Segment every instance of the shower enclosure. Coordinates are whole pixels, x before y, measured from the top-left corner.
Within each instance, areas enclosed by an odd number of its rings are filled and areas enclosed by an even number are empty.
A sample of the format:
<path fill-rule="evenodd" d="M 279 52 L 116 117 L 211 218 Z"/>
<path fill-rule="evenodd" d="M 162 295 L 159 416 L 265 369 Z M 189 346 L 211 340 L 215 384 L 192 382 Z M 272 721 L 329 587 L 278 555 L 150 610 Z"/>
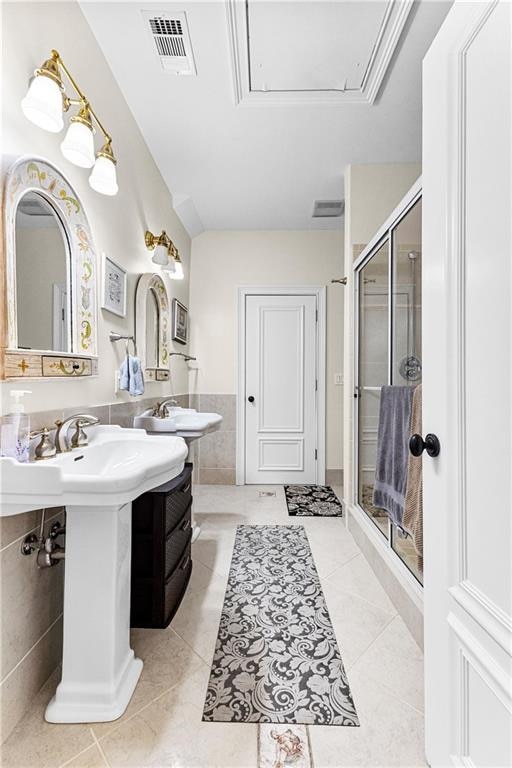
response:
<path fill-rule="evenodd" d="M 421 189 L 418 184 L 412 191 L 402 209 L 372 243 L 367 246 L 355 262 L 356 347 L 355 352 L 355 483 L 357 503 L 376 527 L 389 546 L 418 581 L 422 584 L 422 561 L 408 536 L 390 522 L 387 513 L 373 505 L 373 489 L 375 476 L 380 395 L 382 385 L 416 386 L 421 382 Z"/>

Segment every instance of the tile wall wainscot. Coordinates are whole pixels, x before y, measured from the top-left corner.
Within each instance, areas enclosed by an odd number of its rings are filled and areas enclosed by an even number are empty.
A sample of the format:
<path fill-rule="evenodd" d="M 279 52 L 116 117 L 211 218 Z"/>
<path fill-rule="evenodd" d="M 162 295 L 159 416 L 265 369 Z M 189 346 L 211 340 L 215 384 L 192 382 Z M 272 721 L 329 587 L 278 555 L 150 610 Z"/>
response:
<path fill-rule="evenodd" d="M 194 463 L 194 481 L 203 484 L 213 484 L 234 485 L 236 480 L 236 394 L 190 394 L 190 407 L 202 412 L 212 412 L 220 414 L 223 418 L 220 429 L 204 437 L 192 444 L 191 459 Z"/>
<path fill-rule="evenodd" d="M 1 666 L 0 699 L 2 703 L 0 729 L 0 744 L 8 737 L 39 690 L 62 662 L 62 625 L 64 570 L 64 561 L 51 568 L 39 570 L 35 563 L 35 555 L 24 557 L 20 554 L 21 542 L 28 533 L 38 533 L 42 510 L 34 510 L 21 515 L 0 518 L 0 558 L 2 613 L 0 662 Z M 103 424 L 116 424 L 131 428 L 134 415 L 153 405 L 158 399 L 154 397 L 100 406 L 80 406 L 58 410 L 30 413 L 31 430 L 53 425 L 56 419 L 82 412 L 97 416 Z M 47 509 L 46 528 L 53 522 L 64 519 L 64 510 L 60 508 Z M 181 407 L 188 407 L 188 395 L 173 395 Z"/>

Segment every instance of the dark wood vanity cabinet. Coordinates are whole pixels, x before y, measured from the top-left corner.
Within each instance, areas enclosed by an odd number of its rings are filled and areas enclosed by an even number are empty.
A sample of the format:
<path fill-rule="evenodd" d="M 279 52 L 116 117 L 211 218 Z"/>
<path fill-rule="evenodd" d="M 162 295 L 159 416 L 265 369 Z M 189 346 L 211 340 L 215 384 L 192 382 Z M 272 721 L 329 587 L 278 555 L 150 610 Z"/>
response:
<path fill-rule="evenodd" d="M 171 481 L 137 498 L 132 504 L 131 611 L 131 627 L 163 628 L 168 626 L 179 606 L 185 592 L 192 570 L 191 550 L 192 464 L 187 462 L 182 473 Z"/>

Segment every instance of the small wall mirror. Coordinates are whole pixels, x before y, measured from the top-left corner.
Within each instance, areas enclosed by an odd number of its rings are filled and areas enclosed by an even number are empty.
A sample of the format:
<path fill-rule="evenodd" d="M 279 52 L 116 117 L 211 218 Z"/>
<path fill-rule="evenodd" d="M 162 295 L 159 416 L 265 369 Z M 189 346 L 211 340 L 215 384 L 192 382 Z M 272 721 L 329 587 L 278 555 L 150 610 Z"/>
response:
<path fill-rule="evenodd" d="M 1 353 L 0 367 L 4 378 L 18 378 L 92 375 L 97 372 L 97 360 L 91 360 L 97 353 L 97 308 L 96 285 L 97 261 L 90 228 L 81 200 L 60 170 L 44 159 L 21 157 L 11 167 L 6 175 L 4 193 L 5 255 L 2 259 L 5 277 L 6 310 L 4 323 L 0 325 L 5 331 L 0 341 Z"/>
<path fill-rule="evenodd" d="M 71 297 L 70 284 L 70 253 L 69 244 L 61 221 L 56 211 L 45 198 L 35 192 L 27 192 L 20 200 L 16 209 L 15 224 L 17 333 L 19 350 L 48 350 L 64 352 L 71 352 L 71 322 L 69 305 Z"/>
<path fill-rule="evenodd" d="M 146 295 L 146 366 L 149 368 L 158 368 L 158 363 L 159 326 L 159 312 L 158 301 L 154 288 L 148 288 Z"/>
<path fill-rule="evenodd" d="M 135 329 L 137 345 L 146 379 L 151 380 L 165 380 L 169 378 L 169 298 L 166 286 L 161 276 L 156 274 L 142 274 L 137 284 L 135 302 Z"/>

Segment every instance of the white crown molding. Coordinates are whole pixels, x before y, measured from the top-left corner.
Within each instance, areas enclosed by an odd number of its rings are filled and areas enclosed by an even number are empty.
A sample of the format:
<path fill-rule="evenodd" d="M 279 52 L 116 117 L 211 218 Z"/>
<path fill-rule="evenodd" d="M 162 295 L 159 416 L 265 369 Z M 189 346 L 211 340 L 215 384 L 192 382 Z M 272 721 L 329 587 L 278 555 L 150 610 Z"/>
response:
<path fill-rule="evenodd" d="M 350 103 L 361 103 L 374 104 L 409 14 L 413 6 L 414 0 L 389 0 L 384 18 L 360 89 L 343 91 L 267 91 L 250 91 L 248 37 L 246 3 L 239 0 L 226 0 L 226 12 L 235 104 L 241 106 L 286 106 L 316 104 L 324 105 Z"/>

